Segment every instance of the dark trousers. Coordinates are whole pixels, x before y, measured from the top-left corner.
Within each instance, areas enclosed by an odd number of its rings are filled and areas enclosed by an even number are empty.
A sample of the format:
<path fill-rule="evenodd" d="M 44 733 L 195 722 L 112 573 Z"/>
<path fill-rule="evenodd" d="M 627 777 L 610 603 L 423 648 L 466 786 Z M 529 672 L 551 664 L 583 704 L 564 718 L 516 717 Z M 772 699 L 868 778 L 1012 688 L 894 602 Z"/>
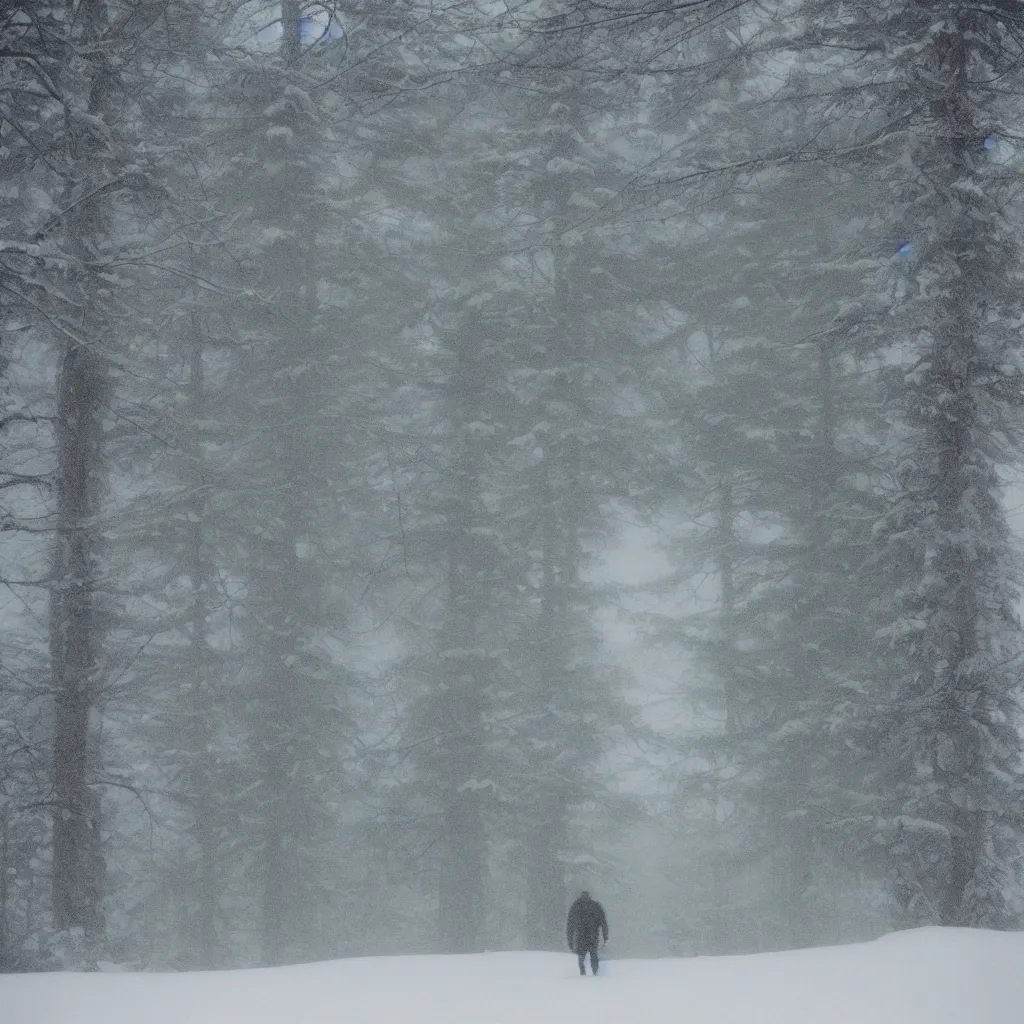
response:
<path fill-rule="evenodd" d="M 581 974 L 585 974 L 585 957 L 589 952 L 591 969 L 592 975 L 598 973 L 599 964 L 598 949 L 598 942 L 596 938 L 592 942 L 580 943 L 577 947 L 579 970 Z"/>

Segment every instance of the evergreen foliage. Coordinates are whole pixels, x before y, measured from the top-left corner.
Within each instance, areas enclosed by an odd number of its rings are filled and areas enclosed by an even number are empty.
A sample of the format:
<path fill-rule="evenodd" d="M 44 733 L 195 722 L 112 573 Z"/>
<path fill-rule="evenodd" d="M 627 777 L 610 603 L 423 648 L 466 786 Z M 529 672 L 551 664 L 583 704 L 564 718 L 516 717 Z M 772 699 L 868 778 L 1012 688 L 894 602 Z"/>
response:
<path fill-rule="evenodd" d="M 408 951 L 474 952 L 502 946 L 560 949 L 573 888 L 602 889 L 617 937 L 615 896 L 638 907 L 629 926 L 681 952 L 708 953 L 841 941 L 896 924 L 1014 927 L 1021 907 L 1019 542 L 1012 513 L 1021 437 L 1020 24 L 1013 4 L 779 1 L 775 5 L 551 0 L 527 4 L 226 0 L 43 0 L 0 5 L 0 588 L 0 970 L 125 964 L 190 969 Z M 613 567 L 624 535 L 659 553 L 652 585 Z"/>

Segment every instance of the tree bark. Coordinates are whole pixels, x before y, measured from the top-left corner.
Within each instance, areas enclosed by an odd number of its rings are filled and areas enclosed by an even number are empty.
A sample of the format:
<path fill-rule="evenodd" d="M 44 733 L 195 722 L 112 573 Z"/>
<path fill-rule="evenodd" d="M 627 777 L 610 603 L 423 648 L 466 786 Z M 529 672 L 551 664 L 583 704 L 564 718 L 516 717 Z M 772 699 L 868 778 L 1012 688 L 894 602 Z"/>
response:
<path fill-rule="evenodd" d="M 211 754 L 213 698 L 209 669 L 211 653 L 209 641 L 210 588 L 212 572 L 207 551 L 208 496 L 200 446 L 196 438 L 190 446 L 188 570 L 191 594 L 189 652 L 188 661 L 189 686 L 187 711 L 190 757 L 187 785 L 187 797 L 191 808 L 193 837 L 198 853 L 198 862 L 188 881 L 190 889 L 187 933 L 185 937 L 186 961 L 194 968 L 213 965 L 216 940 L 216 921 L 218 904 L 213 781 L 214 762 Z M 198 314 L 193 312 L 191 327 L 189 400 L 193 431 L 205 415 L 204 338 Z"/>
<path fill-rule="evenodd" d="M 528 888 L 526 937 L 528 949 L 557 951 L 565 948 L 566 883 L 564 866 L 560 854 L 566 842 L 565 809 L 555 800 L 537 806 L 536 819 L 527 847 Z"/>
<path fill-rule="evenodd" d="M 479 653 L 481 596 L 476 578 L 484 569 L 473 556 L 477 549 L 473 533 L 478 517 L 480 467 L 476 440 L 464 428 L 480 419 L 482 390 L 479 317 L 474 313 L 465 319 L 454 339 L 455 362 L 449 394 L 455 447 L 453 491 L 447 515 L 447 602 L 445 626 L 441 636 L 447 697 L 444 727 L 450 730 L 442 780 L 443 855 L 439 883 L 439 930 L 443 947 L 448 952 L 478 952 L 483 946 L 485 917 L 484 898 L 487 846 L 479 782 L 484 702 L 484 667 Z"/>
<path fill-rule="evenodd" d="M 567 838 L 567 804 L 563 792 L 564 780 L 545 777 L 538 781 L 543 788 L 530 808 L 530 828 L 525 845 L 527 902 L 526 938 L 530 949 L 563 949 L 566 905 L 565 869 L 561 857 Z M 554 468 L 544 465 L 544 484 L 541 490 L 542 510 L 540 605 L 537 629 L 539 700 L 538 714 L 540 738 L 550 743 L 561 742 L 552 713 L 545 705 L 556 700 L 559 690 L 566 686 L 567 642 L 566 606 L 562 577 L 565 545 L 559 529 L 559 504 L 555 486 L 550 478 Z"/>
<path fill-rule="evenodd" d="M 98 697 L 97 664 L 103 628 L 95 596 L 100 531 L 95 521 L 101 482 L 103 426 L 101 420 L 107 385 L 100 344 L 107 339 L 110 327 L 100 303 L 108 287 L 95 269 L 95 255 L 108 227 L 97 185 L 107 174 L 109 160 L 107 139 L 94 125 L 81 126 L 70 111 L 66 123 L 69 176 L 65 205 L 69 207 L 65 245 L 74 263 L 69 275 L 80 313 L 72 323 L 75 340 L 65 337 L 58 369 L 55 425 L 56 485 L 54 580 L 51 590 L 50 649 L 55 692 L 53 764 L 54 825 L 53 830 L 52 907 L 56 929 L 81 929 L 92 939 L 103 930 L 101 907 L 104 869 L 100 845 L 99 796 L 91 784 L 99 757 L 90 742 L 91 716 Z M 113 72 L 103 55 L 91 56 L 85 68 L 85 110 L 98 121 L 108 115 Z M 98 44 L 107 28 L 106 0 L 83 0 L 79 11 L 80 37 L 75 41 L 86 48 Z"/>
<path fill-rule="evenodd" d="M 57 493 L 55 579 L 51 593 L 51 658 L 56 696 L 53 759 L 54 815 L 53 838 L 53 914 L 56 929 L 81 928 L 91 935 L 101 928 L 100 901 L 98 800 L 90 788 L 96 757 L 90 746 L 90 719 L 97 695 L 96 668 L 101 627 L 95 605 L 96 559 L 96 509 L 102 428 L 99 419 L 104 383 L 99 359 L 85 347 L 68 342 L 61 362 L 55 430 L 57 449 Z"/>

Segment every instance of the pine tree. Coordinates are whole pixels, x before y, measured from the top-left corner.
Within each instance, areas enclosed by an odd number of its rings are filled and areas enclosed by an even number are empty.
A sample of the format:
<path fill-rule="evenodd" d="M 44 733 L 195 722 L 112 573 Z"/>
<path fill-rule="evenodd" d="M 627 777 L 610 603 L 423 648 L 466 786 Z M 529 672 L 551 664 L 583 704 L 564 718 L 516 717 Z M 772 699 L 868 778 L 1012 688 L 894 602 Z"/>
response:
<path fill-rule="evenodd" d="M 879 171 L 898 165 L 903 169 L 886 205 L 892 235 L 911 244 L 905 275 L 886 267 L 888 315 L 874 322 L 879 351 L 900 361 L 888 374 L 890 402 L 898 418 L 903 458 L 895 501 L 876 529 L 885 623 L 863 725 L 875 754 L 865 769 L 877 823 L 873 838 L 887 849 L 887 871 L 902 921 L 998 927 L 1009 923 L 1006 895 L 1013 851 L 1020 835 L 1016 680 L 1011 666 L 1021 647 L 1016 610 L 1019 572 L 1007 525 L 1001 473 L 1018 454 L 1021 367 L 1018 353 L 1020 257 L 1013 222 L 1006 219 L 1013 178 L 988 145 L 997 146 L 1018 89 L 1019 45 L 1000 7 L 978 10 L 947 4 L 924 10 L 908 4 L 875 4 L 849 27 L 816 19 L 814 34 L 826 30 L 845 47 L 885 39 L 869 63 L 892 83 L 877 98 L 889 126 L 875 144 Z"/>
<path fill-rule="evenodd" d="M 56 930 L 82 930 L 90 941 L 102 934 L 103 862 L 100 841 L 99 795 L 94 785 L 99 760 L 90 718 L 97 701 L 103 625 L 95 584 L 100 570 L 100 542 L 97 521 L 102 468 L 103 410 L 109 396 L 107 361 L 117 329 L 110 278 L 102 270 L 110 221 L 111 182 L 123 182 L 123 160 L 113 131 L 120 79 L 109 52 L 116 38 L 106 0 L 91 0 L 83 5 L 64 42 L 66 55 L 61 84 L 65 114 L 64 187 L 60 247 L 68 268 L 65 286 L 72 309 L 62 329 L 55 416 L 56 468 L 55 543 L 50 632 L 55 694 L 53 777 L 55 813 L 53 827 L 53 913 Z"/>
<path fill-rule="evenodd" d="M 424 666 L 428 690 L 418 714 L 418 729 L 432 728 L 438 737 L 417 760 L 434 796 L 439 844 L 439 937 L 444 949 L 455 953 L 485 949 L 487 914 L 487 872 L 492 829 L 491 805 L 499 778 L 488 740 L 498 692 L 507 676 L 501 652 L 508 642 L 502 604 L 507 605 L 514 573 L 493 508 L 495 474 L 507 427 L 495 402 L 503 399 L 500 374 L 504 362 L 494 320 L 485 320 L 471 298 L 464 313 L 444 332 L 443 390 L 439 404 L 443 432 L 438 433 L 444 449 L 436 454 L 439 474 L 436 504 L 439 549 L 443 552 L 443 600 L 432 646 L 434 650 Z"/>
<path fill-rule="evenodd" d="M 301 938 L 294 917 L 323 900 L 316 889 L 325 879 L 315 865 L 325 826 L 327 770 L 319 752 L 339 741 L 318 734 L 342 715 L 343 699 L 316 637 L 325 624 L 323 581 L 313 562 L 323 544 L 314 518 L 323 496 L 312 424 L 319 411 L 325 336 L 317 327 L 316 198 L 323 181 L 317 166 L 317 110 L 303 86 L 300 67 L 299 4 L 284 3 L 278 59 L 262 69 L 249 104 L 262 131 L 259 146 L 245 157 L 255 207 L 247 242 L 259 254 L 254 263 L 261 292 L 273 298 L 264 311 L 266 326 L 249 325 L 240 364 L 244 383 L 236 409 L 249 431 L 246 476 L 259 493 L 248 528 L 254 536 L 245 553 L 246 613 L 251 685 L 247 713 L 256 797 L 248 813 L 255 840 L 253 868 L 262 963 L 276 963 L 302 956 L 300 949 L 318 937 Z"/>
<path fill-rule="evenodd" d="M 1015 833 L 1014 683 L 1005 671 L 1019 644 L 1013 606 L 1017 577 L 1001 500 L 1000 467 L 1012 459 L 1016 440 L 1013 282 L 1018 278 L 1017 256 L 1003 210 L 1004 174 L 990 155 L 1003 103 L 983 83 L 1013 65 L 1014 45 L 995 13 L 882 4 L 850 15 L 814 6 L 779 10 L 788 19 L 808 17 L 787 99 L 799 104 L 803 121 L 739 164 L 770 166 L 814 158 L 844 171 L 843 185 L 887 176 L 896 182 L 876 216 L 861 218 L 846 263 L 848 314 L 838 313 L 816 361 L 807 437 L 814 443 L 786 445 L 796 459 L 767 504 L 799 530 L 796 547 L 784 554 L 794 571 L 784 587 L 761 587 L 760 608 L 788 607 L 769 632 L 758 626 L 747 642 L 759 687 L 753 721 L 771 745 L 754 748 L 753 777 L 758 792 L 771 783 L 790 817 L 787 903 L 806 893 L 812 822 L 822 811 L 887 852 L 883 869 L 906 922 L 1004 923 L 1005 854 Z M 862 464 L 874 496 L 857 483 L 857 453 L 837 441 L 842 415 L 836 383 L 851 369 L 848 353 L 901 365 L 887 372 L 890 431 L 861 434 L 886 459 L 885 446 L 898 446 L 902 462 L 890 511 L 881 513 L 877 463 Z M 876 555 L 847 511 L 850 496 L 876 526 Z M 835 87 L 817 88 L 820 66 L 829 66 Z M 860 778 L 858 797 L 836 784 Z M 847 432 L 864 426 L 850 406 Z M 872 234 L 875 259 L 864 258 Z M 850 114 L 866 115 L 855 129 Z"/>
<path fill-rule="evenodd" d="M 623 168 L 603 150 L 617 127 L 609 112 L 615 94 L 602 84 L 588 89 L 573 74 L 580 57 L 576 40 L 522 47 L 512 60 L 514 81 L 528 85 L 532 99 L 518 102 L 507 145 L 518 158 L 503 177 L 504 203 L 522 211 L 519 246 L 528 253 L 533 277 L 526 289 L 530 304 L 519 314 L 514 385 L 519 478 L 508 491 L 509 521 L 517 525 L 516 546 L 526 553 L 522 572 L 529 585 L 527 614 L 518 634 L 517 685 L 509 704 L 523 713 L 511 739 L 513 755 L 509 802 L 526 890 L 526 940 L 529 948 L 562 948 L 568 881 L 597 860 L 587 820 L 596 817 L 605 831 L 621 808 L 609 794 L 602 764 L 614 745 L 628 734 L 631 718 L 618 693 L 619 680 L 594 655 L 599 646 L 591 616 L 599 599 L 586 578 L 591 553 L 607 537 L 606 504 L 625 496 L 645 453 L 637 448 L 637 425 L 627 401 L 637 388 L 620 293 L 606 288 L 624 272 L 622 250 L 630 241 L 614 235 L 595 214 L 623 177 Z M 557 18 L 557 3 L 540 10 L 541 19 Z"/>
<path fill-rule="evenodd" d="M 105 726 L 117 750 L 107 761 L 132 800 L 118 801 L 113 825 L 118 837 L 110 866 L 120 880 L 119 929 L 152 964 L 194 966 L 218 964 L 228 953 L 229 860 L 238 842 L 230 833 L 224 789 L 232 785 L 222 749 L 234 740 L 226 700 L 232 665 L 222 637 L 230 632 L 225 578 L 233 559 L 231 519 L 223 489 L 229 461 L 218 441 L 230 372 L 225 366 L 230 345 L 226 297 L 238 291 L 237 270 L 225 254 L 225 213 L 217 204 L 216 177 L 203 136 L 214 105 L 201 82 L 213 93 L 231 6 L 181 3 L 167 9 L 152 30 L 154 45 L 176 72 L 149 81 L 142 97 L 142 126 L 161 126 L 148 149 L 147 177 L 165 202 L 149 227 L 157 257 L 129 347 L 133 372 L 118 379 L 116 408 L 127 414 L 108 435 L 112 487 L 120 496 L 109 578 L 119 589 L 118 627 L 131 658 L 119 673 L 122 693 Z M 157 873 L 137 861 L 138 830 L 152 828 L 152 815 L 165 833 Z"/>
<path fill-rule="evenodd" d="M 418 604 L 420 627 L 408 639 L 407 672 L 416 683 L 409 695 L 403 742 L 412 745 L 412 773 L 401 789 L 405 816 L 416 815 L 421 825 L 405 832 L 430 852 L 428 896 L 437 908 L 437 937 L 442 949 L 452 952 L 476 952 L 493 944 L 494 890 L 491 874 L 507 775 L 501 723 L 502 695 L 516 688 L 509 665 L 514 626 L 520 615 L 521 566 L 509 544 L 509 525 L 501 499 L 506 490 L 512 425 L 509 387 L 514 339 L 508 324 L 521 297 L 499 256 L 491 255 L 497 192 L 492 176 L 496 154 L 491 135 L 501 127 L 490 97 L 475 97 L 460 83 L 440 89 L 439 101 L 391 154 L 398 162 L 427 153 L 445 173 L 436 179 L 430 162 L 410 181 L 397 174 L 389 180 L 396 201 L 428 213 L 431 231 L 449 253 L 442 275 L 427 262 L 411 264 L 423 276 L 412 296 L 424 319 L 408 333 L 409 352 L 390 352 L 389 361 L 404 381 L 421 380 L 419 387 L 402 386 L 403 408 L 415 394 L 416 416 L 385 404 L 383 410 L 402 460 L 403 541 L 409 575 L 430 597 Z"/>
<path fill-rule="evenodd" d="M 340 648 L 369 567 L 381 502 L 374 489 L 388 459 L 367 422 L 385 386 L 376 376 L 376 361 L 395 322 L 380 314 L 380 295 L 395 279 L 376 279 L 391 239 L 372 209 L 380 200 L 381 151 L 388 124 L 369 116 L 361 137 L 350 125 L 363 122 L 360 101 L 384 100 L 402 64 L 389 49 L 390 34 L 407 16 L 395 4 L 366 11 L 359 38 L 344 46 L 309 38 L 308 10 L 300 3 L 285 3 L 276 53 L 238 53 L 230 100 L 237 132 L 216 144 L 228 159 L 217 187 L 228 202 L 242 199 L 234 235 L 245 254 L 240 267 L 247 295 L 233 307 L 235 392 L 229 406 L 246 442 L 230 471 L 234 492 L 259 495 L 237 517 L 242 536 L 236 570 L 244 581 L 243 609 L 246 655 L 244 707 L 240 707 L 247 734 L 244 771 L 255 783 L 238 827 L 247 835 L 246 870 L 256 887 L 263 962 L 324 955 L 348 940 L 343 913 L 354 900 L 346 891 L 345 848 L 338 837 L 356 831 L 355 822 L 338 820 L 341 808 L 351 807 L 343 762 L 353 754 L 352 670 Z M 251 146 L 253 125 L 259 125 L 258 146 Z"/>
<path fill-rule="evenodd" d="M 881 434 L 877 398 L 860 360 L 864 353 L 851 316 L 862 280 L 848 254 L 861 240 L 844 225 L 856 219 L 862 191 L 822 165 L 796 160 L 803 128 L 787 107 L 772 105 L 744 39 L 772 40 L 756 17 L 740 15 L 661 54 L 677 70 L 652 84 L 664 125 L 649 168 L 669 230 L 647 242 L 648 291 L 659 297 L 683 329 L 648 348 L 674 463 L 654 489 L 656 502 L 688 510 L 697 522 L 674 557 L 682 572 L 714 573 L 717 606 L 668 631 L 698 654 L 700 685 L 687 687 L 710 729 L 689 748 L 680 785 L 682 814 L 703 808 L 710 838 L 707 854 L 708 918 L 701 925 L 703 949 L 757 948 L 770 935 L 794 945 L 829 939 L 813 930 L 824 917 L 815 904 L 846 860 L 835 824 L 848 810 L 844 793 L 850 764 L 832 737 L 866 671 L 857 659 L 872 637 L 871 586 L 862 568 L 870 553 L 869 525 L 881 506 L 864 448 Z M 809 198 L 831 205 L 828 221 L 806 215 Z M 730 132 L 720 133 L 722 110 L 728 110 Z M 654 37 L 665 25 L 650 23 L 644 30 Z M 755 915 L 760 931 L 742 933 Z"/>

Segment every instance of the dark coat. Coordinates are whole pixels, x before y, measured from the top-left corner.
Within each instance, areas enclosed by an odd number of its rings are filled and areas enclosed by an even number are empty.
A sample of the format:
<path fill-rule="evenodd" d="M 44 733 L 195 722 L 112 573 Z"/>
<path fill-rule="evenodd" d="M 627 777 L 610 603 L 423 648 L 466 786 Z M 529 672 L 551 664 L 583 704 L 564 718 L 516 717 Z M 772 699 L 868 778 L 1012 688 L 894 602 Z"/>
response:
<path fill-rule="evenodd" d="M 568 914 L 566 931 L 569 948 L 576 953 L 597 948 L 599 931 L 603 936 L 604 940 L 608 940 L 608 925 L 604 909 L 599 903 L 588 896 L 581 895 L 571 906 Z"/>

